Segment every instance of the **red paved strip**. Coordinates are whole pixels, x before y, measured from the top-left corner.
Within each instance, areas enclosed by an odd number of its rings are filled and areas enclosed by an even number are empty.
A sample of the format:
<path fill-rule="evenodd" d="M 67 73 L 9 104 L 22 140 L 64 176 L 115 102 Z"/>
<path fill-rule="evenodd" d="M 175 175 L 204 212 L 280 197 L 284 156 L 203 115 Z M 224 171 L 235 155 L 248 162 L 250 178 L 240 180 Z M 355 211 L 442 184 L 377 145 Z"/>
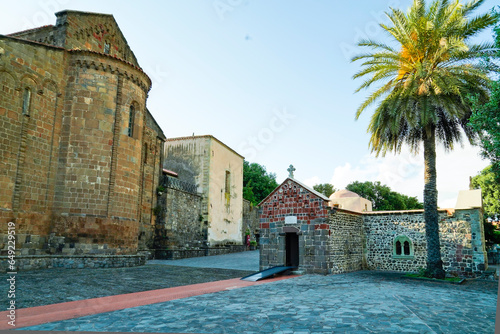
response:
<path fill-rule="evenodd" d="M 157 303 L 227 290 L 262 284 L 285 279 L 291 278 L 296 276 L 283 276 L 255 282 L 243 281 L 238 278 L 226 280 L 155 290 L 119 295 L 89 299 L 55 304 L 21 309 L 16 310 L 16 315 L 15 328 L 9 325 L 8 311 L 0 312 L 0 330 L 19 328 L 75 318 L 90 315 Z"/>

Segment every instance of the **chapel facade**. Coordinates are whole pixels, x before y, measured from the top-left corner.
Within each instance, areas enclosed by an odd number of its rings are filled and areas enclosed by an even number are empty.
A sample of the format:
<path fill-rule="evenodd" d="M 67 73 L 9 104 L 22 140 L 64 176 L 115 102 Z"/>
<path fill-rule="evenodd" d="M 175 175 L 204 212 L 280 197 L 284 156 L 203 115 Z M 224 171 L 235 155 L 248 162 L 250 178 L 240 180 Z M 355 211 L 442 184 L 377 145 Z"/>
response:
<path fill-rule="evenodd" d="M 364 211 L 367 207 L 363 201 L 358 201 L 359 196 L 347 196 L 357 201 L 337 201 L 341 196 L 328 198 L 298 181 L 291 175 L 258 205 L 261 207 L 260 222 L 260 270 L 276 266 L 288 266 L 295 267 L 297 271 L 306 273 L 335 274 L 360 270 L 380 270 L 410 272 L 416 272 L 425 267 L 427 254 L 426 245 L 424 210 L 392 211 Z M 486 270 L 488 265 L 484 234 L 481 195 L 481 191 L 462 192 L 455 209 L 439 209 L 439 227 L 441 251 L 444 269 L 450 274 L 475 278 Z M 341 208 L 339 203 L 356 206 L 358 210 Z"/>

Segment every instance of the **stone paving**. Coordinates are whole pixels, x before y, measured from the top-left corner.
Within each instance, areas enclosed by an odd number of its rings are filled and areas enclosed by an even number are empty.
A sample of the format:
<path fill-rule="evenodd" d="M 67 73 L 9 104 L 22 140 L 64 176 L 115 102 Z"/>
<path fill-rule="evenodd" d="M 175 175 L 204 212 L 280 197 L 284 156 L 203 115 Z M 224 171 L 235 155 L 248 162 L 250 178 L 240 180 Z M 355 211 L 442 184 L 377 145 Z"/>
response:
<path fill-rule="evenodd" d="M 246 271 L 227 269 L 184 267 L 155 264 L 148 264 L 144 266 L 120 268 L 78 269 L 63 269 L 57 268 L 18 272 L 16 279 L 16 304 L 18 308 L 31 307 L 101 297 L 166 288 L 236 278 L 251 274 L 254 270 Z M 2 293 L 0 297 L 0 305 L 8 305 L 7 293 Z M 177 261 L 164 261 L 164 263 L 172 263 Z"/>
<path fill-rule="evenodd" d="M 25 328 L 22 330 L 104 331 L 135 332 L 213 333 L 447 333 L 494 333 L 498 285 L 498 281 L 471 281 L 459 285 L 402 279 L 400 274 L 364 271 L 330 276 L 308 275 L 271 283 L 164 302 Z"/>

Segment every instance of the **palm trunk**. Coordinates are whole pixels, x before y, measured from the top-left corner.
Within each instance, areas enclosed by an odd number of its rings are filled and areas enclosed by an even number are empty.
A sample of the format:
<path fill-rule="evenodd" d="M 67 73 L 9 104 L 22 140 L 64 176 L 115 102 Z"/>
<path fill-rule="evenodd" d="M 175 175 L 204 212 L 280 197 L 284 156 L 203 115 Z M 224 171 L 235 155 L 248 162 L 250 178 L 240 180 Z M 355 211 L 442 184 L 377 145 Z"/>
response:
<path fill-rule="evenodd" d="M 425 171 L 424 202 L 426 235 L 427 245 L 427 271 L 430 276 L 436 278 L 445 278 L 445 273 L 441 258 L 439 232 L 437 202 L 436 165 L 436 160 L 435 127 L 427 129 L 424 141 L 424 157 Z"/>

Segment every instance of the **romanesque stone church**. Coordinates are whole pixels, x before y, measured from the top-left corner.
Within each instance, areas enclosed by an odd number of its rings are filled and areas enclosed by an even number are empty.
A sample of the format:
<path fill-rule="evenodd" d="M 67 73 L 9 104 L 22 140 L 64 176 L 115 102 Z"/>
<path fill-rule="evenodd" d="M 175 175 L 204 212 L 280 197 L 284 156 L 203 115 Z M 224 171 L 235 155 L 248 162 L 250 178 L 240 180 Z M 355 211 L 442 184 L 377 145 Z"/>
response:
<path fill-rule="evenodd" d="M 7 222 L 16 222 L 17 246 L 23 255 L 63 254 L 67 255 L 104 254 L 136 254 L 138 250 L 144 249 L 154 233 L 153 207 L 156 202 L 156 189 L 161 172 L 162 148 L 165 136 L 146 107 L 146 101 L 152 82 L 142 69 L 112 15 L 81 12 L 67 10 L 56 13 L 56 24 L 0 36 L 0 128 L 2 167 L 0 171 L 0 233 L 5 247 Z M 120 261 L 137 261 L 137 257 L 122 257 Z M 129 265 L 129 263 L 115 263 L 111 257 L 107 265 Z M 51 264 L 33 263 L 29 265 L 44 267 Z M 31 261 L 46 262 L 42 256 Z"/>

